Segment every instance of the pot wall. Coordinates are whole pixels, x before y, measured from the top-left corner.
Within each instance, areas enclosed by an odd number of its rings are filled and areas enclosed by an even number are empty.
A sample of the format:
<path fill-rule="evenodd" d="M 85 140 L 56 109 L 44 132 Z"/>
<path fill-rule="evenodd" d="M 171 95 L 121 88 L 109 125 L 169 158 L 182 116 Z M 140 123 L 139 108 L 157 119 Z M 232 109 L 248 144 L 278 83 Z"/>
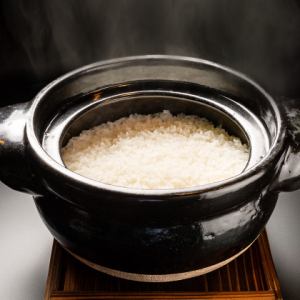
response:
<path fill-rule="evenodd" d="M 118 214 L 108 213 L 99 206 L 98 210 L 88 211 L 66 202 L 62 199 L 54 197 L 35 197 L 35 203 L 44 221 L 54 236 L 62 245 L 76 254 L 96 264 L 126 272 L 148 274 L 164 274 L 185 272 L 207 267 L 220 262 L 236 254 L 252 243 L 264 227 L 274 208 L 277 200 L 277 194 L 269 193 L 267 195 L 256 198 L 249 198 L 244 204 L 224 213 L 207 218 L 203 217 L 193 221 L 180 222 L 170 225 L 166 219 L 162 219 L 155 225 L 146 225 L 141 214 L 137 211 L 131 214 L 131 218 L 140 221 L 130 222 L 120 221 Z"/>

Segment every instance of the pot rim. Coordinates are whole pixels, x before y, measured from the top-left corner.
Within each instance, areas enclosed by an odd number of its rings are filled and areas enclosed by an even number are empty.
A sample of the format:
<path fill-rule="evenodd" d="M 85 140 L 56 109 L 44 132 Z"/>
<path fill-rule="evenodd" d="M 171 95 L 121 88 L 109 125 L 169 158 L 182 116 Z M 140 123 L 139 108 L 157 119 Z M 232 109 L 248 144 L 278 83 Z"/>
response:
<path fill-rule="evenodd" d="M 26 124 L 26 132 L 28 141 L 38 158 L 45 163 L 51 171 L 57 172 L 65 178 L 69 178 L 79 184 L 109 192 L 116 192 L 133 197 L 137 196 L 152 197 L 168 197 L 193 194 L 202 194 L 214 190 L 218 190 L 230 186 L 247 179 L 257 174 L 269 164 L 277 155 L 281 151 L 284 141 L 283 137 L 284 133 L 283 118 L 280 108 L 271 95 L 265 91 L 262 87 L 247 76 L 240 72 L 233 69 L 211 61 L 203 59 L 185 56 L 165 55 L 156 54 L 154 55 L 149 55 L 129 56 L 113 59 L 99 61 L 79 68 L 69 72 L 59 77 L 50 83 L 39 92 L 33 100 L 28 113 L 28 118 Z M 224 180 L 213 183 L 178 189 L 141 189 L 118 186 L 104 183 L 82 176 L 68 169 L 54 160 L 53 158 L 49 156 L 43 148 L 36 135 L 34 129 L 34 118 L 35 112 L 40 102 L 52 89 L 66 81 L 84 75 L 84 73 L 107 67 L 116 64 L 134 61 L 142 61 L 144 60 L 165 60 L 194 63 L 204 64 L 226 72 L 245 81 L 254 87 L 267 99 L 273 110 L 276 118 L 277 126 L 276 136 L 270 148 L 262 160 L 244 172 Z"/>

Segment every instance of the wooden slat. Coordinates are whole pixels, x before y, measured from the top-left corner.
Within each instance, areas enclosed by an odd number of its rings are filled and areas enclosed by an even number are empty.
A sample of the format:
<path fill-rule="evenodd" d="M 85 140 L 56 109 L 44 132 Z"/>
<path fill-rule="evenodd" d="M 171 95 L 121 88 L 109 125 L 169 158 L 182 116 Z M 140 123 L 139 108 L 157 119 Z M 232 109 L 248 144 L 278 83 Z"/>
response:
<path fill-rule="evenodd" d="M 229 291 L 232 291 L 233 289 L 230 270 L 229 267 L 229 265 L 226 265 L 227 278 L 228 278 Z"/>
<path fill-rule="evenodd" d="M 255 248 L 254 250 L 256 259 L 255 260 L 256 263 L 258 267 L 257 269 L 259 280 L 261 287 L 262 290 L 266 290 L 268 288 L 265 279 L 264 270 L 262 266 L 261 260 L 259 256 L 259 249 Z"/>
<path fill-rule="evenodd" d="M 217 271 L 218 276 L 219 290 L 221 293 L 223 290 L 223 285 L 222 281 L 221 272 L 219 268 Z"/>
<path fill-rule="evenodd" d="M 254 263 L 253 251 L 252 247 L 250 247 L 249 251 L 250 257 L 250 262 L 252 271 L 253 270 L 252 272 L 253 280 L 256 292 L 257 291 L 259 290 L 257 275 L 257 269 L 255 264 Z"/>
<path fill-rule="evenodd" d="M 203 276 L 204 278 L 205 292 L 208 292 L 208 283 L 207 276 L 205 275 Z"/>
<path fill-rule="evenodd" d="M 235 274 L 236 290 L 236 291 L 240 291 L 241 289 L 240 284 L 240 280 L 238 266 L 238 261 L 237 258 L 234 262 Z"/>
<path fill-rule="evenodd" d="M 250 285 L 248 276 L 248 272 L 246 264 L 246 255 L 244 255 L 242 256 L 243 268 L 245 279 L 245 280 L 247 291 L 250 291 Z"/>

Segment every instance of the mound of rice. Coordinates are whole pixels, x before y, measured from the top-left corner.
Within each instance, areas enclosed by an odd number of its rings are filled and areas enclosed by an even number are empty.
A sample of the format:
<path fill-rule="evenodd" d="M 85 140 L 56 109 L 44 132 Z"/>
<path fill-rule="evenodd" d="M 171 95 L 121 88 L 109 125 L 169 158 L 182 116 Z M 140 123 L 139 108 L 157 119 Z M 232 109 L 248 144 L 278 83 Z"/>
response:
<path fill-rule="evenodd" d="M 215 126 L 206 119 L 195 116 L 181 114 L 174 117 L 168 110 L 152 115 L 142 115 L 134 114 L 116 121 L 103 124 L 88 130 L 82 131 L 78 137 L 71 138 L 68 143 L 62 150 L 62 158 L 67 168 L 82 175 L 101 182 L 121 186 L 148 189 L 166 189 L 190 187 L 220 181 L 236 175 L 242 172 L 246 165 L 249 157 L 249 150 L 247 145 L 243 144 L 239 138 L 230 135 L 223 129 Z"/>

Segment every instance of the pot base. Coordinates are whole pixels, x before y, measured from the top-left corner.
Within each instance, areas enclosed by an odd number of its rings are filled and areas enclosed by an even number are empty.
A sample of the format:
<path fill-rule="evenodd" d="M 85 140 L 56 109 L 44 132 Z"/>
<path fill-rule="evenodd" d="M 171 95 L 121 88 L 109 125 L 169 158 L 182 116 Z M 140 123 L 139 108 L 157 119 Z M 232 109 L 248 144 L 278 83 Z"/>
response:
<path fill-rule="evenodd" d="M 131 273 L 113 269 L 96 264 L 86 259 L 81 257 L 69 250 L 65 248 L 64 249 L 70 253 L 74 257 L 81 262 L 90 267 L 96 270 L 109 275 L 112 276 L 128 280 L 143 282 L 166 282 L 177 281 L 187 279 L 205 274 L 213 271 L 217 269 L 222 267 L 230 262 L 235 259 L 247 250 L 253 243 L 250 244 L 238 253 L 231 257 L 216 264 L 203 268 L 186 272 L 179 273 L 165 274 L 145 274 Z"/>

